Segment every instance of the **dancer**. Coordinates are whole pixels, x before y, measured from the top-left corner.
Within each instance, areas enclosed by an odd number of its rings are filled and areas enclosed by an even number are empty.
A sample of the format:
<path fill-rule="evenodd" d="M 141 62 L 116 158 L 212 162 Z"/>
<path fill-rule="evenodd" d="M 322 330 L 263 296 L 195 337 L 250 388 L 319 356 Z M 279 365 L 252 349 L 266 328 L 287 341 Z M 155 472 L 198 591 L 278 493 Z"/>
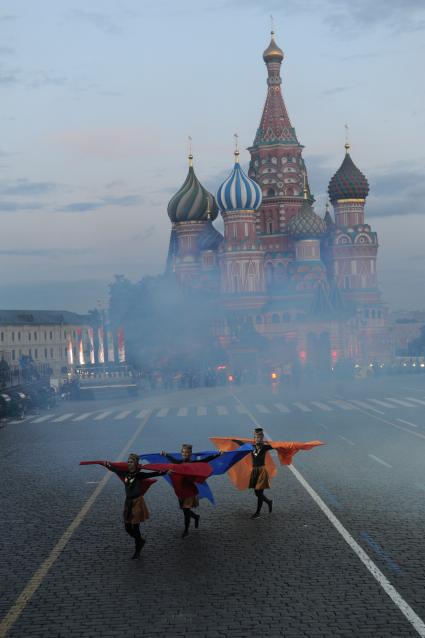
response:
<path fill-rule="evenodd" d="M 273 500 L 267 498 L 264 494 L 264 489 L 271 489 L 269 474 L 266 467 L 266 455 L 269 450 L 273 449 L 271 445 L 264 443 L 264 433 L 262 428 L 255 428 L 254 433 L 254 445 L 251 453 L 252 467 L 249 484 L 249 489 L 253 489 L 257 498 L 257 507 L 256 511 L 251 517 L 251 519 L 256 519 L 260 517 L 260 513 L 264 502 L 267 503 L 270 515 L 272 512 Z"/>
<path fill-rule="evenodd" d="M 291 442 L 281 441 L 277 442 L 264 440 L 264 431 L 260 426 L 254 429 L 253 439 L 233 437 L 215 437 L 209 438 L 219 450 L 226 452 L 239 449 L 247 444 L 252 443 L 250 454 L 228 469 L 229 477 L 238 489 L 243 490 L 248 488 L 253 489 L 257 498 L 257 509 L 250 519 L 258 519 L 264 502 L 268 505 L 269 513 L 273 511 L 273 500 L 265 497 L 264 490 L 271 488 L 271 480 L 277 473 L 276 467 L 268 452 L 274 448 L 277 452 L 281 465 L 290 465 L 293 457 L 299 450 L 309 450 L 324 443 L 320 441 L 298 442 Z"/>
<path fill-rule="evenodd" d="M 141 535 L 140 530 L 140 524 L 149 518 L 149 512 L 143 496 L 149 488 L 154 482 L 153 477 L 162 476 L 167 472 L 161 471 L 147 472 L 141 470 L 139 463 L 139 455 L 133 453 L 129 455 L 127 463 L 114 463 L 107 461 L 82 461 L 79 465 L 100 464 L 116 474 L 123 481 L 125 488 L 124 521 L 125 531 L 135 540 L 135 549 L 132 559 L 139 559 L 141 551 L 146 541 Z"/>
<path fill-rule="evenodd" d="M 184 531 L 182 535 L 182 538 L 188 537 L 190 522 L 193 517 L 196 530 L 199 528 L 200 515 L 193 512 L 192 509 L 199 507 L 199 493 L 193 480 L 188 477 L 186 480 L 186 487 L 189 487 L 189 483 L 190 481 L 196 491 L 191 495 L 183 497 L 179 497 L 179 503 L 184 515 Z M 161 452 L 161 455 L 165 457 L 173 464 L 204 463 L 208 463 L 221 455 L 220 451 L 209 456 L 205 456 L 199 460 L 192 458 L 192 444 L 183 444 L 181 448 L 181 459 L 165 452 Z"/>

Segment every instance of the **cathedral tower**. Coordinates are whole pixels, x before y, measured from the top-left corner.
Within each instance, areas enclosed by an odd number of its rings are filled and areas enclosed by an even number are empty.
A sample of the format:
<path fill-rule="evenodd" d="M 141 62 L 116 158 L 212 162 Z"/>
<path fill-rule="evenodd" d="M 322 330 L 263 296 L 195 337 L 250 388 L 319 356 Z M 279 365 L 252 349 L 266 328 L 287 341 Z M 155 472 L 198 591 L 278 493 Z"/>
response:
<path fill-rule="evenodd" d="M 238 299 L 249 296 L 262 295 L 265 289 L 264 270 L 264 252 L 257 234 L 256 225 L 257 211 L 261 203 L 261 190 L 257 183 L 249 178 L 242 170 L 239 161 L 239 152 L 236 147 L 234 168 L 229 176 L 220 187 L 217 194 L 217 201 L 223 217 L 225 230 L 220 259 L 221 291 L 226 295 L 233 295 L 238 306 Z"/>
<path fill-rule="evenodd" d="M 268 73 L 267 83 L 268 87 L 266 99 L 259 127 L 253 145 L 249 150 L 251 155 L 249 174 L 262 188 L 263 202 L 257 214 L 257 232 L 263 236 L 265 250 L 285 252 L 290 246 L 286 231 L 288 222 L 297 212 L 303 201 L 303 177 L 306 171 L 302 155 L 303 146 L 298 141 L 295 130 L 292 125 L 282 95 L 280 69 L 284 56 L 283 52 L 277 45 L 272 30 L 270 44 L 264 52 L 263 57 Z"/>
<path fill-rule="evenodd" d="M 218 214 L 217 204 L 213 196 L 202 186 L 196 176 L 193 167 L 193 155 L 189 154 L 189 167 L 188 174 L 184 183 L 168 204 L 168 214 L 172 223 L 172 227 L 167 267 L 169 271 L 173 271 L 180 285 L 196 287 L 202 284 L 202 271 L 208 272 L 217 268 L 216 253 L 223 236 L 211 225 Z"/>

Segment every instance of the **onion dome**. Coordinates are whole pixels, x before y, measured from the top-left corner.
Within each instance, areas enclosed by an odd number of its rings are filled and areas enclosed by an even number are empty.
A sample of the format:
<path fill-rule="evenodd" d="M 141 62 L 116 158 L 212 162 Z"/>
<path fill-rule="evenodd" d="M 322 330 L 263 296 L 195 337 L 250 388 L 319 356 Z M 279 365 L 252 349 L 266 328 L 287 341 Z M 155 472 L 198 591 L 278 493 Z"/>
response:
<path fill-rule="evenodd" d="M 272 62 L 276 61 L 281 63 L 284 57 L 283 52 L 277 45 L 274 39 L 274 31 L 271 31 L 271 40 L 269 46 L 265 50 L 263 54 L 263 58 L 265 62 Z"/>
<path fill-rule="evenodd" d="M 306 185 L 306 176 L 304 176 L 304 199 L 300 209 L 295 217 L 292 218 L 288 225 L 289 232 L 296 240 L 318 238 L 324 235 L 327 229 L 325 221 L 315 213 L 309 200 L 309 196 Z"/>
<path fill-rule="evenodd" d="M 345 143 L 346 154 L 341 166 L 329 182 L 328 191 L 331 202 L 334 203 L 340 200 L 354 199 L 363 200 L 366 198 L 369 192 L 369 185 L 367 179 L 359 169 L 354 164 L 349 153 L 350 145 Z"/>
<path fill-rule="evenodd" d="M 238 210 L 257 210 L 261 204 L 262 198 L 261 190 L 258 184 L 247 176 L 242 169 L 239 163 L 239 152 L 236 148 L 235 154 L 235 164 L 233 170 L 229 176 L 220 187 L 217 193 L 217 200 L 219 207 L 222 212 L 228 212 Z"/>
<path fill-rule="evenodd" d="M 216 251 L 224 239 L 221 233 L 215 228 L 211 222 L 205 227 L 205 228 L 199 236 L 198 243 L 199 250 L 202 251 L 211 250 Z"/>
<path fill-rule="evenodd" d="M 188 174 L 184 183 L 170 201 L 167 209 L 169 218 L 173 222 L 203 221 L 216 219 L 218 212 L 217 204 L 212 194 L 207 191 L 200 183 L 195 174 L 193 167 L 193 157 L 190 153 L 189 158 L 189 169 Z"/>

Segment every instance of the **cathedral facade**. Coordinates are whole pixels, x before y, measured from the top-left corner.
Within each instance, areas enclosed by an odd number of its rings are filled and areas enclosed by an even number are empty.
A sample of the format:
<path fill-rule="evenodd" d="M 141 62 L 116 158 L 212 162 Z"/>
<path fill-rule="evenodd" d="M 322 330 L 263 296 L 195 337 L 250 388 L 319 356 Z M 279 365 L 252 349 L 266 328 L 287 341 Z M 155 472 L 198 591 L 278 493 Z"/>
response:
<path fill-rule="evenodd" d="M 227 348 L 234 348 L 243 341 L 241 334 L 257 333 L 266 339 L 277 361 L 328 365 L 343 360 L 361 364 L 388 361 L 391 357 L 391 341 L 387 325 L 387 310 L 378 288 L 376 264 L 378 245 L 377 235 L 365 220 L 365 205 L 369 190 L 368 181 L 352 160 L 347 142 L 343 162 L 329 182 L 328 191 L 333 214 L 327 205 L 323 218 L 316 213 L 300 144 L 290 120 L 282 94 L 280 69 L 284 56 L 272 33 L 270 43 L 263 55 L 267 71 L 267 95 L 259 127 L 249 151 L 251 158 L 247 175 L 239 164 L 239 150 L 236 142 L 234 167 L 214 197 L 199 182 L 193 169 L 193 157 L 189 155 L 189 172 L 183 185 L 169 202 L 168 212 L 172 225 L 167 267 L 176 284 L 187 288 L 210 289 L 217 295 L 223 310 L 223 318 L 215 323 L 214 333 Z M 224 237 L 213 225 L 220 213 L 224 223 Z"/>

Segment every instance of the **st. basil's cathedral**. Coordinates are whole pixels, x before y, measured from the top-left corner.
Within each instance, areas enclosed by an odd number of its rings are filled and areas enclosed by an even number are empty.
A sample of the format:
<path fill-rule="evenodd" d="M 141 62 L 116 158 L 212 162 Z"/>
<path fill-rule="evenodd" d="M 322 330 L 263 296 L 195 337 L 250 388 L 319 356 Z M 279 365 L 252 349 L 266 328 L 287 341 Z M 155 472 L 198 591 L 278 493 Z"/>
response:
<path fill-rule="evenodd" d="M 168 204 L 168 214 L 172 223 L 167 269 L 178 286 L 215 291 L 222 303 L 222 319 L 215 321 L 214 333 L 225 346 L 236 351 L 242 334 L 249 332 L 266 337 L 277 361 L 315 364 L 320 367 L 343 360 L 364 364 L 389 360 L 391 348 L 387 324 L 387 310 L 378 288 L 376 264 L 378 245 L 377 234 L 365 220 L 365 205 L 369 190 L 368 180 L 351 159 L 349 143 L 345 143 L 345 155 L 341 165 L 329 182 L 328 190 L 333 216 L 327 204 L 323 218 L 315 212 L 301 146 L 290 120 L 282 94 L 280 69 L 284 56 L 272 32 L 270 43 L 262 55 L 267 69 L 267 95 L 259 127 L 249 150 L 251 157 L 247 176 L 239 162 L 239 150 L 236 142 L 234 167 L 217 192 L 216 198 L 201 185 L 194 172 L 193 157 L 189 154 L 189 170 L 185 182 Z M 224 222 L 224 236 L 212 225 L 220 212 Z"/>

